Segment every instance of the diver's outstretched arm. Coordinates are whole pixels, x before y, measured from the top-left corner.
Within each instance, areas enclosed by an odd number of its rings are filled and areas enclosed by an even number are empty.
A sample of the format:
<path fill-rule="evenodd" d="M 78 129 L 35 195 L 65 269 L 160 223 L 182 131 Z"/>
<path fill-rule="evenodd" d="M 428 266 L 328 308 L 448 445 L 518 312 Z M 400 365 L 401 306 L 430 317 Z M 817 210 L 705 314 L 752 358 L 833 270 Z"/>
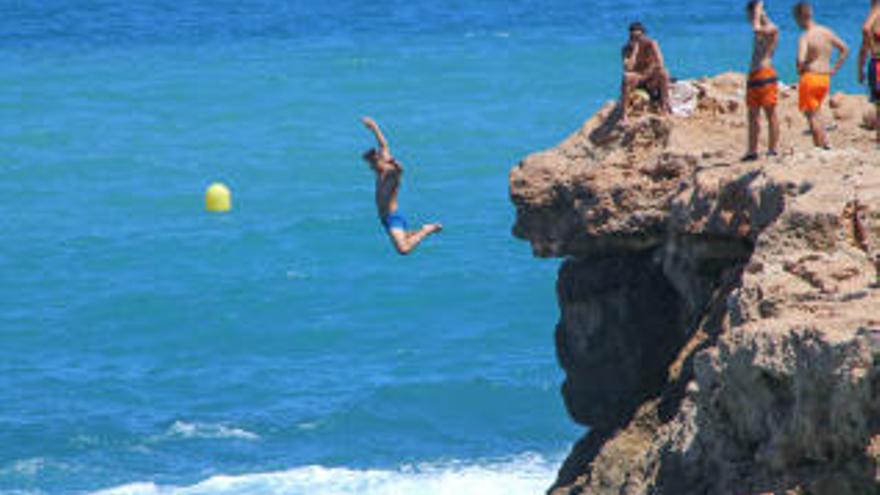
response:
<path fill-rule="evenodd" d="M 366 128 L 373 133 L 376 139 L 381 153 L 386 156 L 390 156 L 390 148 L 387 141 L 378 124 L 370 117 L 363 117 L 362 121 Z"/>

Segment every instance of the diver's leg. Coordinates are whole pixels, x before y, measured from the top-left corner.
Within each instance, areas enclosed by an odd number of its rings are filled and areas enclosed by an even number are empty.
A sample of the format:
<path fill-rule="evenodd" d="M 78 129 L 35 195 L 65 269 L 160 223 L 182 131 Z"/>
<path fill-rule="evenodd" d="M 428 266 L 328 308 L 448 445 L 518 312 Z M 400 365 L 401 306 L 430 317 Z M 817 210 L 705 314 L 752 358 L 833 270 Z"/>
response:
<path fill-rule="evenodd" d="M 425 225 L 419 230 L 407 232 L 401 229 L 389 229 L 389 235 L 398 253 L 402 255 L 408 255 L 426 238 L 431 235 L 442 230 L 442 225 L 434 223 Z"/>

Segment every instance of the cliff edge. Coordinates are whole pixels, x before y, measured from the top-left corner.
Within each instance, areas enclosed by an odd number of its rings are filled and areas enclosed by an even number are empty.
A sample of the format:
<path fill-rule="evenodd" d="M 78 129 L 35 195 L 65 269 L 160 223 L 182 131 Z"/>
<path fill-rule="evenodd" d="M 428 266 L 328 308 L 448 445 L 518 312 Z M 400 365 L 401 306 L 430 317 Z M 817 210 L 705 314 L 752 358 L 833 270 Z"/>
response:
<path fill-rule="evenodd" d="M 571 417 L 591 429 L 570 453 L 551 492 L 555 495 L 584 494 L 649 495 L 801 493 L 805 494 L 880 494 L 880 156 L 865 125 L 872 110 L 863 96 L 834 95 L 826 117 L 834 150 L 813 149 L 792 88 L 781 88 L 779 113 L 782 127 L 781 156 L 741 164 L 745 140 L 744 75 L 726 74 L 710 79 L 677 83 L 673 92 L 678 115 L 666 118 L 643 113 L 625 129 L 617 125 L 613 105 L 608 105 L 556 148 L 529 156 L 510 173 L 510 195 L 518 213 L 513 235 L 530 242 L 537 257 L 564 257 L 557 284 L 560 318 L 555 334 L 558 359 L 567 376 L 561 391 Z"/>

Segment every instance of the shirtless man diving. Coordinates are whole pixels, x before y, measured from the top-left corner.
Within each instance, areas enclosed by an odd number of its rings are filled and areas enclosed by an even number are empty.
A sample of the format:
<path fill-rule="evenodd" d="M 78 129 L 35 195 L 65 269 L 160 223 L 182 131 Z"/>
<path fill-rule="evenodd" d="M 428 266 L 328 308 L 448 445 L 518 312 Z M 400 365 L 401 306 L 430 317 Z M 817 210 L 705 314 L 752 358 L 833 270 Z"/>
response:
<path fill-rule="evenodd" d="M 806 2 L 800 2 L 794 8 L 793 14 L 798 25 L 804 31 L 799 40 L 797 60 L 797 70 L 801 77 L 799 84 L 799 108 L 805 115 L 809 124 L 815 146 L 830 149 L 830 145 L 824 128 L 818 117 L 818 113 L 823 101 L 830 91 L 831 77 L 838 72 L 849 54 L 849 47 L 831 30 L 814 22 L 812 6 Z M 832 67 L 831 60 L 835 48 L 840 54 Z"/>
<path fill-rule="evenodd" d="M 392 155 L 387 141 L 377 123 L 369 117 L 364 117 L 362 122 L 374 135 L 378 144 L 378 148 L 372 148 L 362 155 L 376 175 L 375 199 L 380 219 L 398 253 L 405 256 L 410 253 L 427 237 L 442 230 L 442 225 L 435 223 L 422 226 L 419 230 L 408 231 L 408 225 L 403 215 L 399 212 L 397 196 L 400 188 L 403 171 L 403 167 Z"/>
<path fill-rule="evenodd" d="M 867 81 L 870 100 L 875 106 L 875 118 L 874 125 L 876 132 L 876 143 L 880 148 L 880 0 L 871 0 L 871 8 L 862 28 L 862 42 L 859 54 L 858 67 L 858 80 L 860 84 L 866 82 L 865 66 L 867 61 L 868 66 Z"/>
<path fill-rule="evenodd" d="M 627 106 L 630 93 L 638 88 L 642 88 L 659 93 L 659 101 L 662 115 L 669 112 L 669 75 L 664 66 L 664 59 L 658 43 L 646 35 L 646 29 L 641 23 L 635 22 L 629 26 L 629 41 L 623 48 L 622 52 L 624 73 L 619 106 L 621 110 L 621 124 L 628 125 Z"/>
<path fill-rule="evenodd" d="M 747 6 L 747 14 L 754 33 L 754 42 L 749 76 L 747 86 L 748 126 L 748 150 L 742 161 L 753 161 L 758 159 L 758 146 L 761 111 L 765 113 L 769 129 L 768 156 L 777 156 L 780 131 L 776 109 L 778 101 L 778 76 L 772 60 L 779 41 L 779 29 L 771 20 L 764 9 L 763 0 L 751 0 Z"/>

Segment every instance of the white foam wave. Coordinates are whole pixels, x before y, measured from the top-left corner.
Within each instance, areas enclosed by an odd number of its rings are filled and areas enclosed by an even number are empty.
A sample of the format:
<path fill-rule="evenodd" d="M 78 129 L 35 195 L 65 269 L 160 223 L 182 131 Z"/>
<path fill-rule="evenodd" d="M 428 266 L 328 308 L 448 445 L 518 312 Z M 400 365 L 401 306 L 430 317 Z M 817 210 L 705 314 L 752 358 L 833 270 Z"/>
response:
<path fill-rule="evenodd" d="M 319 427 L 320 423 L 317 421 L 314 421 L 310 422 L 303 422 L 296 424 L 297 428 L 304 431 L 308 431 L 313 430 Z"/>
<path fill-rule="evenodd" d="M 4 475 L 11 474 L 33 477 L 37 475 L 47 467 L 47 460 L 41 457 L 36 457 L 32 458 L 18 460 L 0 470 L 0 474 Z"/>
<path fill-rule="evenodd" d="M 192 423 L 181 421 L 175 421 L 169 428 L 165 435 L 172 437 L 190 439 L 224 439 L 259 440 L 260 437 L 256 434 L 243 429 L 227 426 L 222 424 L 200 423 Z"/>
<path fill-rule="evenodd" d="M 271 495 L 417 495 L 530 495 L 543 493 L 552 483 L 556 473 L 554 464 L 537 455 L 525 454 L 507 461 L 467 464 L 458 462 L 412 466 L 405 466 L 396 470 L 360 470 L 314 466 L 303 467 L 281 472 L 230 476 L 216 476 L 191 486 L 183 487 L 161 486 L 151 483 L 134 483 L 96 492 L 92 495 L 248 495 L 252 494 Z"/>
<path fill-rule="evenodd" d="M 492 37 L 497 38 L 506 39 L 511 37 L 511 33 L 506 31 L 488 32 L 479 32 L 469 31 L 464 34 L 465 38 L 469 39 L 477 37 Z"/>
<path fill-rule="evenodd" d="M 308 274 L 304 272 L 295 270 L 287 270 L 285 273 L 285 277 L 290 280 L 305 280 L 309 278 Z"/>

